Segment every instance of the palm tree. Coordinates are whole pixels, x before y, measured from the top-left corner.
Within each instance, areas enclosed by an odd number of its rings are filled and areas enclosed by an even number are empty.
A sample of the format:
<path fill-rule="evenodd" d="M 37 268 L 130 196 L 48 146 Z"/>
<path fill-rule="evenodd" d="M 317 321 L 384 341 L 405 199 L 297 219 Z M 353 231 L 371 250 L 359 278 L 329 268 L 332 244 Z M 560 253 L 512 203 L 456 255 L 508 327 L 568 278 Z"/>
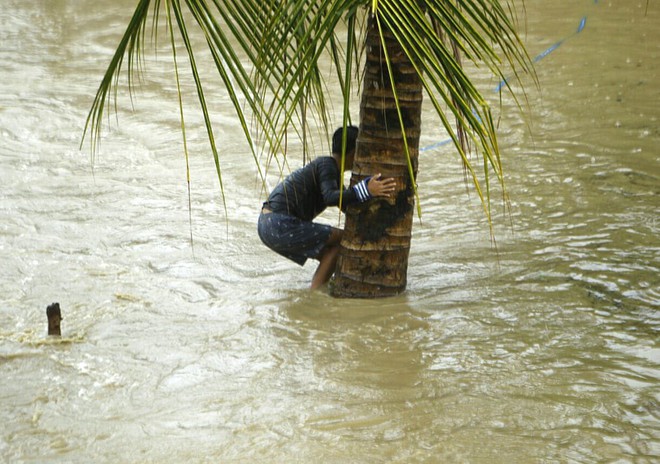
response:
<path fill-rule="evenodd" d="M 346 224 L 333 289 L 334 293 L 341 296 L 366 297 L 395 295 L 405 290 L 416 191 L 415 184 L 421 123 L 422 95 L 422 78 L 395 35 L 385 26 L 378 27 L 377 17 L 371 16 L 366 39 L 366 62 L 360 109 L 360 127 L 356 157 L 351 179 L 352 185 L 371 173 L 380 173 L 385 177 L 393 177 L 397 182 L 397 193 L 392 200 L 379 199 L 352 206 L 346 211 Z"/>
<path fill-rule="evenodd" d="M 141 0 L 102 80 L 86 123 L 94 147 L 99 136 L 102 120 L 124 61 L 128 57 L 129 79 L 143 52 L 147 27 L 157 28 L 159 19 L 165 18 L 179 90 L 179 44 L 185 49 L 222 190 L 221 166 L 203 84 L 198 73 L 195 48 L 188 28 L 193 24 L 200 30 L 212 57 L 219 77 L 228 92 L 261 176 L 274 159 L 280 167 L 286 159 L 286 138 L 293 130 L 307 147 L 310 121 L 317 122 L 328 130 L 329 112 L 326 91 L 333 81 L 337 83 L 343 98 L 343 125 L 350 124 L 350 98 L 361 85 L 360 132 L 351 184 L 376 171 L 397 180 L 396 198 L 369 202 L 349 208 L 333 292 L 336 296 L 369 297 L 393 295 L 405 290 L 410 238 L 417 194 L 416 180 L 423 93 L 451 137 L 490 223 L 491 179 L 494 175 L 504 195 L 504 181 L 494 124 L 488 104 L 463 69 L 461 59 L 487 66 L 498 79 L 504 79 L 504 68 L 512 68 L 514 74 L 533 71 L 530 60 L 515 30 L 516 0 Z M 478 174 L 468 154 L 472 150 L 480 152 L 483 172 Z M 330 79 L 321 64 L 330 62 L 335 78 Z M 259 155 L 259 146 L 265 146 L 270 154 L 265 159 Z M 182 110 L 183 147 L 187 159 L 185 128 Z"/>

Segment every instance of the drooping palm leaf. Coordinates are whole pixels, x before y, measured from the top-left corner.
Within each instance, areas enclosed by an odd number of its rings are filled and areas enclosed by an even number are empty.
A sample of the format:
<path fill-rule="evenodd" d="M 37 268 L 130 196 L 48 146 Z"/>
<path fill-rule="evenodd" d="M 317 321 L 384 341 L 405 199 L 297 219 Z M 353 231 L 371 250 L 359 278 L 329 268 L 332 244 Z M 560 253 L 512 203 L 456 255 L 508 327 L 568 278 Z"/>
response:
<path fill-rule="evenodd" d="M 186 51 L 215 164 L 222 190 L 221 164 L 202 82 L 196 63 L 192 35 L 195 28 L 205 41 L 221 82 L 226 88 L 262 179 L 272 160 L 282 169 L 286 163 L 287 136 L 292 132 L 306 143 L 311 120 L 328 129 L 331 107 L 327 102 L 328 88 L 338 86 L 342 96 L 342 121 L 350 121 L 349 109 L 354 81 L 359 77 L 366 15 L 377 15 L 378 21 L 392 32 L 420 74 L 430 102 L 457 149 L 489 216 L 490 194 L 489 172 L 493 171 L 502 187 L 504 181 L 494 125 L 488 104 L 462 67 L 461 59 L 484 65 L 496 76 L 503 77 L 504 66 L 525 72 L 531 71 L 531 63 L 516 32 L 514 0 L 164 0 L 139 0 L 133 16 L 102 81 L 88 117 L 85 134 L 89 133 L 94 147 L 98 140 L 104 114 L 126 57 L 130 77 L 140 61 L 149 14 L 153 15 L 152 27 L 156 27 L 163 8 L 175 18 L 168 17 L 171 46 L 182 43 Z M 485 193 L 468 153 L 471 146 L 483 155 Z M 259 154 L 262 144 L 268 155 L 265 160 Z M 454 125 L 449 118 L 450 114 L 457 121 Z M 327 72 L 330 65 L 335 71 Z"/>

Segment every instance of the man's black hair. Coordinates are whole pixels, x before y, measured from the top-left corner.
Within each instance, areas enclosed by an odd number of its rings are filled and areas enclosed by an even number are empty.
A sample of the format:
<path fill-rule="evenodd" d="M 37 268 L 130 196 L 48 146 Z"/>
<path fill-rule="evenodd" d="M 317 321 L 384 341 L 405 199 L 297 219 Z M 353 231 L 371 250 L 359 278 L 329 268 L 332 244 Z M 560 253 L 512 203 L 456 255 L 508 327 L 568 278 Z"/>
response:
<path fill-rule="evenodd" d="M 346 154 L 354 150 L 355 150 L 358 133 L 358 127 L 354 126 L 347 126 L 346 131 L 347 129 Z M 343 128 L 339 127 L 335 132 L 332 139 L 332 154 L 342 154 L 342 140 Z"/>

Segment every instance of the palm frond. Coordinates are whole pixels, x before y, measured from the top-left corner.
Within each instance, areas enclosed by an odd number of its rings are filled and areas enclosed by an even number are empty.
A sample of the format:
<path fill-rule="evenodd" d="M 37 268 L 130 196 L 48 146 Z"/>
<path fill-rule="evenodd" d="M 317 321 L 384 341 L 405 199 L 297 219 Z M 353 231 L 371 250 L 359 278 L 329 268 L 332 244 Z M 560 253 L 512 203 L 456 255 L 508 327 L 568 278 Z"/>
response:
<path fill-rule="evenodd" d="M 514 26 L 498 3 L 482 0 L 459 2 L 402 2 L 394 0 L 379 0 L 377 13 L 397 39 L 422 78 L 422 83 L 443 125 L 449 134 L 480 198 L 490 225 L 490 170 L 494 171 L 505 196 L 503 171 L 496 133 L 489 106 L 484 98 L 465 73 L 460 60 L 461 53 L 469 60 L 486 64 L 494 74 L 501 76 L 502 60 L 511 65 L 532 72 L 531 63 L 515 31 Z M 470 146 L 477 146 L 484 159 L 484 173 L 485 193 L 481 187 L 477 174 L 468 155 Z M 456 126 L 452 125 L 446 117 L 447 111 L 453 114 L 456 120 Z M 495 48 L 505 50 L 501 59 Z"/>
<path fill-rule="evenodd" d="M 516 31 L 514 0 L 165 0 L 168 30 L 175 63 L 177 82 L 181 75 L 176 59 L 175 46 L 183 43 L 223 195 L 221 162 L 197 61 L 192 34 L 201 33 L 218 75 L 229 96 L 263 183 L 273 159 L 281 173 L 286 165 L 287 140 L 291 132 L 301 139 L 306 150 L 310 126 L 329 128 L 333 104 L 328 101 L 329 89 L 338 86 L 341 97 L 343 124 L 350 122 L 349 109 L 357 74 L 362 60 L 361 48 L 368 15 L 374 15 L 397 39 L 420 75 L 431 105 L 453 141 L 489 217 L 490 193 L 489 171 L 493 171 L 500 185 L 504 185 L 501 159 L 491 112 L 486 100 L 466 73 L 462 60 L 483 65 L 499 78 L 504 78 L 503 68 L 512 67 L 517 78 L 522 73 L 533 73 L 532 64 Z M 129 90 L 139 70 L 150 11 L 152 15 L 151 27 L 156 30 L 162 9 L 161 0 L 140 0 L 102 80 L 87 118 L 83 139 L 89 135 L 93 154 L 98 143 L 104 115 L 115 91 L 115 102 L 119 76 L 127 58 Z M 481 188 L 477 173 L 468 155 L 473 146 L 484 156 L 485 193 Z M 185 145 L 185 124 L 181 108 L 181 122 Z M 266 148 L 267 158 L 263 159 L 259 151 Z"/>

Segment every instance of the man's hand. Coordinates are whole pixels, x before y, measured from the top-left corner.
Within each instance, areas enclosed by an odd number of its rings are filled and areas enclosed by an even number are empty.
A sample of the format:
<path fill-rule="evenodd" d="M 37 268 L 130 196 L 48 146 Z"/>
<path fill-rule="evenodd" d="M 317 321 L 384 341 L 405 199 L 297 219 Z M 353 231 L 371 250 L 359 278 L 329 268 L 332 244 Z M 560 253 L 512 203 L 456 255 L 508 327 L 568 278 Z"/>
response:
<path fill-rule="evenodd" d="M 371 177 L 368 182 L 367 187 L 371 196 L 374 197 L 388 197 L 392 195 L 395 191 L 396 181 L 392 178 L 383 179 L 380 173 Z"/>

